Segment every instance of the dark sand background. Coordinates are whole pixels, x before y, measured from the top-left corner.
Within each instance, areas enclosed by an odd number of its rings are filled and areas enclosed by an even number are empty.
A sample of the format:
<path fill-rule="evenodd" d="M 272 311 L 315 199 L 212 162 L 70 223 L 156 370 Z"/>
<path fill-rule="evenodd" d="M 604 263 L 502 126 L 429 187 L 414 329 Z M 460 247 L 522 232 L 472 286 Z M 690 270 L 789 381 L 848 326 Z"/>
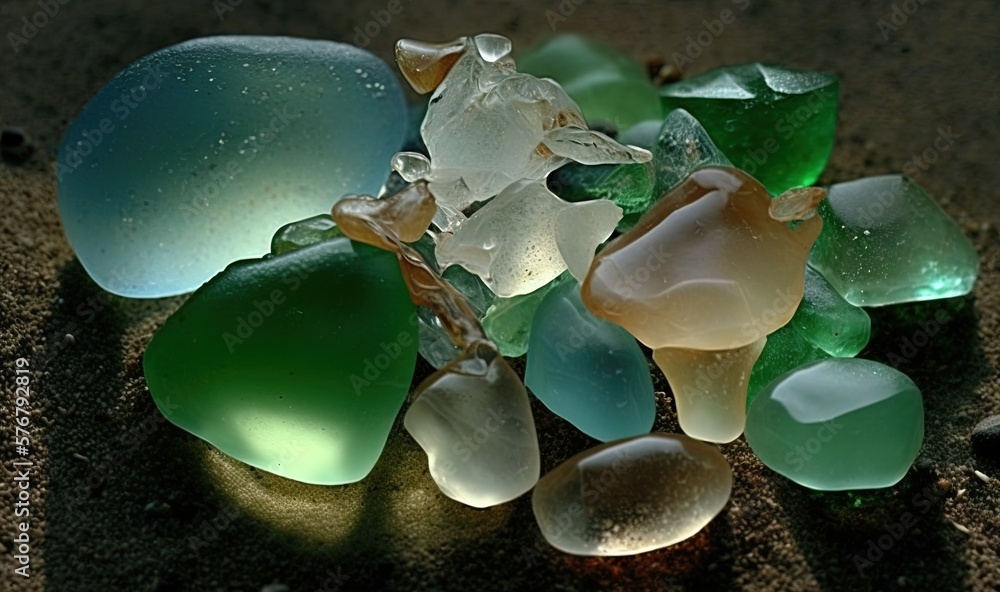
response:
<path fill-rule="evenodd" d="M 191 37 L 224 33 L 279 34 L 349 41 L 384 3 L 243 0 L 220 21 L 210 0 L 138 3 L 121 0 L 71 0 L 15 55 L 5 37 L 39 9 L 35 0 L 0 1 L 0 123 L 25 128 L 34 138 L 35 154 L 25 165 L 0 164 L 0 366 L 3 378 L 0 415 L 2 591 L 255 591 L 359 590 L 802 590 L 903 591 L 997 590 L 1000 586 L 1000 464 L 973 455 L 967 437 L 978 419 L 999 412 L 1000 314 L 998 125 L 1000 121 L 1000 11 L 992 0 L 895 2 L 915 13 L 885 40 L 877 23 L 892 18 L 893 2 L 811 2 L 727 1 L 618 2 L 583 0 L 557 29 L 589 33 L 642 59 L 679 51 L 726 7 L 737 17 L 687 69 L 686 76 L 733 62 L 764 61 L 838 72 L 842 86 L 837 144 L 823 183 L 893 172 L 931 148 L 943 127 L 960 136 L 916 177 L 964 227 L 982 255 L 981 279 L 970 297 L 873 312 L 875 335 L 864 357 L 885 361 L 893 353 L 925 393 L 926 443 L 916 468 L 895 488 L 861 497 L 810 493 L 760 465 L 742 439 L 723 448 L 736 474 L 732 501 L 704 532 L 673 548 L 629 558 L 589 559 L 561 555 L 543 542 L 531 514 L 529 495 L 491 510 L 472 510 L 442 497 L 427 474 L 425 456 L 397 421 L 381 461 L 364 482 L 335 489 L 298 485 L 231 462 L 161 418 L 145 389 L 140 357 L 153 332 L 183 300 L 135 301 L 106 296 L 86 275 L 63 238 L 56 207 L 55 155 L 62 132 L 91 96 L 131 60 Z M 557 2 L 402 1 L 403 9 L 368 46 L 387 60 L 398 37 L 443 41 L 484 30 L 507 34 L 521 51 L 552 31 L 545 11 L 559 11 Z M 14 577 L 12 556 L 13 362 L 23 355 L 34 368 L 31 579 Z M 545 471 L 593 443 L 536 403 Z M 918 517 L 874 564 L 859 572 L 853 560 L 910 511 Z M 919 324 L 943 312 L 951 320 L 913 353 L 903 340 L 923 341 Z M 657 429 L 677 431 L 671 398 L 661 392 Z M 974 475 L 976 468 L 995 479 L 987 483 Z"/>

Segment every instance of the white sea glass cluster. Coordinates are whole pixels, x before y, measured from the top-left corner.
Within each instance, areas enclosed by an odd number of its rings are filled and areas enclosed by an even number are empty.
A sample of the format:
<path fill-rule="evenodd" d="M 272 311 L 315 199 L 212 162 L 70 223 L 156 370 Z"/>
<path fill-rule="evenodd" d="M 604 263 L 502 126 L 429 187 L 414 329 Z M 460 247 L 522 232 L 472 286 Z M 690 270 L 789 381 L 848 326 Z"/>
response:
<path fill-rule="evenodd" d="M 545 188 L 545 176 L 570 160 L 586 164 L 638 163 L 651 161 L 650 151 L 620 144 L 602 133 L 588 129 L 578 106 L 556 82 L 516 72 L 509 38 L 486 33 L 445 44 L 429 44 L 406 40 L 399 41 L 396 52 L 401 71 L 417 93 L 433 92 L 420 132 L 431 156 L 406 151 L 393 157 L 393 168 L 407 181 L 425 180 L 439 207 L 433 222 L 441 232 L 436 235 L 436 257 L 442 268 L 457 264 L 478 275 L 500 297 L 530 293 L 553 279 L 568 268 L 582 280 L 597 246 L 609 237 L 623 213 L 611 202 L 567 203 Z M 468 219 L 464 212 L 472 205 L 493 199 Z"/>

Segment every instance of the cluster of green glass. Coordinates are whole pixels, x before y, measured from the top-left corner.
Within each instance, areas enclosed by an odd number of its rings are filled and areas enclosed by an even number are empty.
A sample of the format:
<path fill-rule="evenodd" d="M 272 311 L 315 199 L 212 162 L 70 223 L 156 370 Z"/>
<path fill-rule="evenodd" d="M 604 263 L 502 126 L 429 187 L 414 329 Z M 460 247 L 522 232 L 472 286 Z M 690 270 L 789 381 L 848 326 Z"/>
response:
<path fill-rule="evenodd" d="M 725 506 L 733 485 L 729 465 L 714 445 L 744 436 L 763 464 L 801 485 L 822 490 L 889 487 L 905 476 L 924 438 L 920 389 L 901 372 L 875 361 L 859 359 L 872 333 L 868 307 L 964 295 L 978 275 L 978 255 L 957 224 L 910 178 L 884 175 L 812 189 L 833 151 L 839 81 L 832 75 L 761 64 L 730 66 L 656 88 L 630 57 L 581 36 L 556 36 L 513 62 L 509 39 L 486 34 L 437 45 L 401 40 L 396 55 L 400 71 L 415 92 L 431 94 L 420 130 L 424 152 L 399 152 L 390 159 L 397 178 L 380 198 L 353 197 L 291 224 L 281 216 L 254 222 L 275 229 L 269 254 L 233 263 L 198 288 L 153 337 L 144 356 L 145 373 L 153 399 L 169 420 L 246 463 L 309 484 L 343 484 L 363 479 L 375 464 L 412 385 L 417 352 L 439 370 L 416 389 L 403 425 L 427 453 L 431 477 L 448 497 L 479 508 L 504 502 L 534 488 L 532 503 L 542 534 L 557 548 L 581 555 L 628 555 L 670 545 L 695 534 Z M 177 48 L 153 60 L 191 58 L 218 45 L 212 64 L 234 81 L 262 84 L 254 50 L 307 80 L 315 102 L 335 83 L 347 86 L 344 117 L 368 116 L 399 91 L 370 56 L 336 48 L 322 62 L 306 43 L 220 38 Z M 550 410 L 602 444 L 573 457 L 539 480 L 539 450 L 525 386 Z M 106 176 L 61 182 L 60 197 L 72 241 L 98 241 L 102 200 L 119 182 Z M 684 435 L 650 433 L 658 410 L 644 344 L 670 383 Z M 185 286 L 193 278 L 180 265 L 144 271 L 124 284 Z M 280 150 L 310 164 L 308 179 L 318 179 L 331 164 L 309 144 L 288 143 Z M 144 206 L 141 225 L 184 224 L 167 206 L 182 198 L 172 195 Z M 371 157 L 364 175 L 338 174 L 338 191 L 371 192 Z M 369 149 L 376 154 L 398 149 L 404 123 L 396 120 Z M 228 113 L 237 124 L 257 112 L 221 85 Z M 221 193 L 245 217 L 266 212 L 260 203 Z M 527 354 L 524 385 L 502 358 Z M 296 135 L 339 120 L 323 110 Z M 153 159 L 160 147 L 136 145 L 130 157 Z M 216 263 L 190 250 L 202 276 Z M 613 472 L 614 486 L 594 485 Z M 338 136 L 337 149 L 350 144 L 349 134 Z M 197 234 L 204 219 L 181 230 Z"/>

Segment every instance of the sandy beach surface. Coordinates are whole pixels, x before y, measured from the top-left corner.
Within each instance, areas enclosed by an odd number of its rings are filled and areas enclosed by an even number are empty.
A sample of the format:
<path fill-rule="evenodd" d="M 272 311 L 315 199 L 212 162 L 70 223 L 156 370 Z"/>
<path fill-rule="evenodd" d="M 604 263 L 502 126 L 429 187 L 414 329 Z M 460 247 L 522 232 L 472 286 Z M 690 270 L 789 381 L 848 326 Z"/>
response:
<path fill-rule="evenodd" d="M 726 64 L 760 60 L 839 74 L 841 98 L 836 144 L 823 184 L 908 170 L 966 230 L 982 257 L 980 281 L 970 296 L 872 311 L 874 336 L 863 357 L 886 362 L 893 353 L 924 394 L 927 438 L 917 463 L 904 480 L 891 489 L 858 495 L 812 493 L 761 465 L 742 438 L 721 447 L 735 474 L 732 501 L 702 533 L 674 547 L 630 558 L 580 558 L 557 552 L 544 542 L 532 516 L 529 495 L 488 510 L 469 509 L 441 496 L 428 474 L 425 455 L 397 421 L 380 462 L 363 482 L 341 487 L 307 487 L 236 463 L 163 419 L 152 403 L 142 372 L 143 348 L 184 297 L 141 302 L 107 295 L 86 275 L 64 237 L 56 206 L 55 156 L 62 134 L 90 97 L 128 63 L 157 49 L 195 37 L 219 34 L 280 34 L 351 42 L 388 2 L 296 2 L 281 0 L 196 1 L 50 0 L 59 10 L 16 52 L 8 36 L 40 10 L 38 0 L 5 0 L 0 6 L 0 125 L 25 129 L 35 150 L 25 163 L 0 162 L 0 462 L 0 591 L 49 592 L 447 590 L 605 590 L 987 591 L 1000 589 L 1000 463 L 974 454 L 968 437 L 977 421 L 1000 412 L 1000 241 L 1000 149 L 1000 8 L 990 0 L 912 0 L 852 2 L 550 0 L 541 2 L 401 1 L 402 10 L 365 45 L 387 61 L 398 37 L 443 41 L 484 31 L 506 34 L 520 51 L 554 32 L 585 32 L 641 59 L 686 54 L 685 77 Z M 534 401 L 544 472 L 595 443 Z M 17 486 L 12 462 L 30 458 L 30 579 L 15 575 Z M 26 458 L 15 454 L 14 375 L 17 358 L 27 359 L 32 370 L 31 452 Z M 678 431 L 672 398 L 660 372 L 651 364 L 660 398 L 657 430 Z M 923 340 L 921 322 L 945 315 L 941 329 Z M 726 9 L 734 16 L 717 35 L 710 30 Z M 711 39 L 700 52 L 687 48 L 706 29 Z"/>

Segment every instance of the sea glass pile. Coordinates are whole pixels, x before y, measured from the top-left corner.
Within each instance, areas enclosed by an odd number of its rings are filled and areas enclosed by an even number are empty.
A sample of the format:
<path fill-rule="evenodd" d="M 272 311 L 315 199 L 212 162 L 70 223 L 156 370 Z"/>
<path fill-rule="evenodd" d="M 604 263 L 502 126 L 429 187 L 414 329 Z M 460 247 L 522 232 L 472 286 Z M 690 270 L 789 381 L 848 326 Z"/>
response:
<path fill-rule="evenodd" d="M 206 38 L 164 50 L 138 61 L 99 93 L 70 128 L 61 155 L 79 154 L 82 140 L 126 86 L 145 83 L 150 98 L 124 131 L 60 177 L 60 208 L 71 244 L 97 283 L 127 296 L 163 296 L 199 287 L 153 337 L 143 361 L 151 395 L 169 420 L 250 465 L 296 480 L 329 485 L 358 481 L 370 472 L 411 389 L 417 352 L 438 369 L 413 389 L 402 424 L 427 455 L 430 477 L 445 496 L 477 508 L 504 503 L 529 492 L 541 532 L 555 548 L 581 555 L 630 555 L 674 544 L 696 534 L 724 509 L 733 486 L 732 472 L 717 445 L 745 438 L 764 466 L 807 488 L 834 490 L 890 487 L 905 476 L 923 443 L 923 403 L 918 385 L 891 366 L 861 358 L 873 327 L 864 308 L 968 294 L 978 274 L 978 255 L 957 224 L 910 178 L 889 175 L 812 188 L 833 150 L 839 82 L 834 75 L 759 64 L 726 67 L 656 89 L 630 57 L 580 36 L 558 36 L 514 62 L 508 38 L 485 33 L 442 44 L 400 40 L 395 57 L 403 79 L 426 100 L 417 148 L 397 153 L 406 131 L 400 90 L 383 62 L 365 52 L 332 43 L 272 38 Z M 541 457 L 529 396 L 601 444 L 570 458 L 540 479 Z M 683 435 L 654 432 L 659 405 L 644 345 L 667 380 Z M 296 118 L 266 153 L 243 137 L 270 112 Z M 170 136 L 156 136 L 153 124 L 209 110 L 214 119 L 179 122 Z M 184 204 L 205 178 L 220 185 L 210 201 Z M 162 96 L 140 75 L 165 71 Z M 504 357 L 527 355 L 523 382 Z M 228 169 L 249 151 L 257 164 Z"/>

